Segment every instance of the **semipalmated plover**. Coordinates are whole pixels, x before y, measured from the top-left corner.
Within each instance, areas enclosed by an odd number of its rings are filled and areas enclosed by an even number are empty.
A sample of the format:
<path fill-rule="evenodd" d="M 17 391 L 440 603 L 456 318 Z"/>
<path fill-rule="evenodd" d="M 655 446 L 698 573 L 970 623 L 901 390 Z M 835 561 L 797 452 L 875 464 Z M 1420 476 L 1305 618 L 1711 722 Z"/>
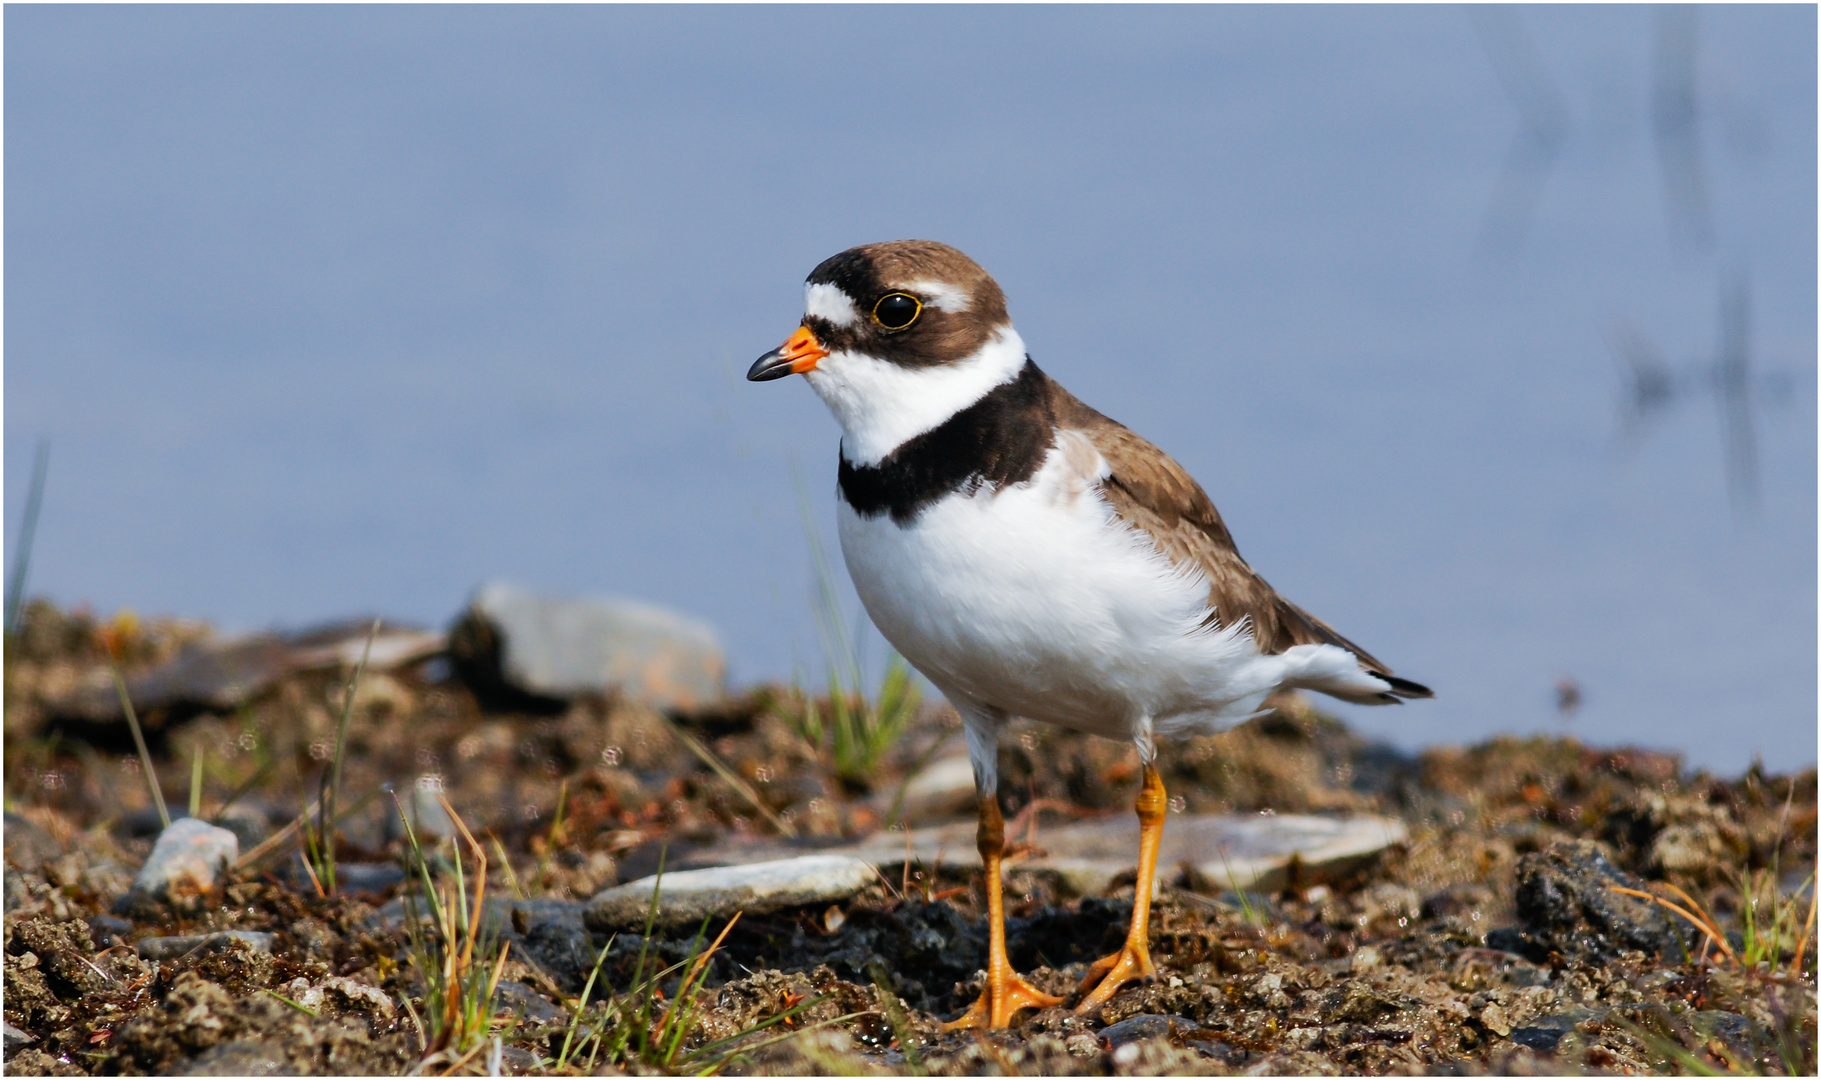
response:
<path fill-rule="evenodd" d="M 1005 720 L 1017 715 L 1136 744 L 1143 768 L 1138 879 L 1132 924 L 1124 949 L 1091 966 L 1077 1011 L 1095 1009 L 1128 981 L 1155 975 L 1148 951 L 1148 914 L 1166 802 L 1155 760 L 1155 738 L 1210 732 L 1257 714 L 1267 695 L 1281 688 L 1309 689 L 1357 703 L 1386 704 L 1432 696 L 1278 593 L 1246 564 L 1209 497 L 1178 463 L 1148 441 L 1077 400 L 1031 362 L 994 280 L 966 255 L 939 242 L 905 241 L 855 247 L 825 260 L 808 276 L 802 324 L 781 347 L 760 357 L 747 374 L 755 382 L 803 373 L 842 427 L 838 474 L 839 535 L 847 567 L 868 613 L 889 642 L 943 693 L 962 717 L 979 796 L 978 847 L 987 869 L 990 939 L 987 985 L 978 1001 L 951 1026 L 1005 1026 L 1019 1009 L 1061 1003 L 1017 977 L 1006 958 L 1000 873 L 1004 829 L 996 796 L 998 738 Z"/>

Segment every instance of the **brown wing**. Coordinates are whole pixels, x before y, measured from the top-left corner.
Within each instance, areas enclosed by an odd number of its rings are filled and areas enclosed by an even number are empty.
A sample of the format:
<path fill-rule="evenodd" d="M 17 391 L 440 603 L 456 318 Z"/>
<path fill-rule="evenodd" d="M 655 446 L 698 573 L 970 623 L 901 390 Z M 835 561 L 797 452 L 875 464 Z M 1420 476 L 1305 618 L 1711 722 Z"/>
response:
<path fill-rule="evenodd" d="M 1078 401 L 1057 385 L 1056 415 L 1062 426 L 1082 432 L 1109 465 L 1111 475 L 1100 484 L 1099 493 L 1128 525 L 1144 531 L 1173 563 L 1197 567 L 1208 579 L 1213 617 L 1225 626 L 1247 619 L 1261 651 L 1272 655 L 1299 644 L 1333 644 L 1354 653 L 1366 669 L 1390 682 L 1397 697 L 1431 697 L 1425 686 L 1394 677 L 1387 667 L 1319 619 L 1282 597 L 1245 562 L 1211 500 L 1182 466 L 1144 438 Z"/>

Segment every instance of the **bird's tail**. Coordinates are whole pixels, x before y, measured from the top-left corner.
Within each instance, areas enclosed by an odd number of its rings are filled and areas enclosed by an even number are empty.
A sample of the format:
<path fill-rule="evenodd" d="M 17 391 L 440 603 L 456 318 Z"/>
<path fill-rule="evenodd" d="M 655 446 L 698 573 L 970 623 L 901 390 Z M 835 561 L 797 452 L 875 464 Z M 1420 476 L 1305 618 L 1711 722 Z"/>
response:
<path fill-rule="evenodd" d="M 1296 645 L 1282 653 L 1282 659 L 1291 667 L 1282 685 L 1323 693 L 1347 701 L 1360 704 L 1401 704 L 1403 700 L 1433 697 L 1432 691 L 1423 685 L 1393 675 L 1377 665 L 1367 666 L 1367 660 L 1347 649 L 1333 644 Z"/>
<path fill-rule="evenodd" d="M 1388 667 L 1336 631 L 1328 624 L 1280 596 L 1277 600 L 1277 616 L 1299 644 L 1287 652 L 1295 652 L 1300 648 L 1327 646 L 1346 654 L 1346 663 L 1336 659 L 1322 661 L 1323 674 L 1309 676 L 1316 681 L 1287 683 L 1360 704 L 1401 704 L 1403 700 L 1433 698 L 1433 691 L 1424 685 L 1392 674 Z"/>

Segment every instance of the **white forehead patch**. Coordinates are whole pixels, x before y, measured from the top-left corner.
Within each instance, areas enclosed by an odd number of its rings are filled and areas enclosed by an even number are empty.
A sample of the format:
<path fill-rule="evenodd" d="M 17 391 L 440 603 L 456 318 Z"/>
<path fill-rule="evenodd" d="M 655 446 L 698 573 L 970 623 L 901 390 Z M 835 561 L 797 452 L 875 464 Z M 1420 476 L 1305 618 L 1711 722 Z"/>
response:
<path fill-rule="evenodd" d="M 921 280 L 908 283 L 907 290 L 923 297 L 926 305 L 953 313 L 959 313 L 967 311 L 971 305 L 972 298 L 970 293 L 951 284 L 936 281 Z"/>
<path fill-rule="evenodd" d="M 833 283 L 813 283 L 805 286 L 805 315 L 824 319 L 840 327 L 854 327 L 860 322 L 860 315 L 852 298 Z"/>

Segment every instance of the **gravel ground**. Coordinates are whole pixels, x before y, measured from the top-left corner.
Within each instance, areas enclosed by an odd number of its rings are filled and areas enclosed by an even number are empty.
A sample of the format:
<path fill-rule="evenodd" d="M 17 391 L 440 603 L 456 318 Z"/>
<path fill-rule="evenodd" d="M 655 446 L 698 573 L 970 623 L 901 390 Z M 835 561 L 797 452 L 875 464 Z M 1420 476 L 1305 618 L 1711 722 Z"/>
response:
<path fill-rule="evenodd" d="M 281 836 L 190 908 L 116 910 L 160 829 L 125 725 L 61 717 L 56 702 L 101 665 L 93 620 L 37 603 L 6 653 L 5 1070 L 19 1074 L 393 1074 L 421 1065 L 424 973 L 412 958 L 400 867 L 407 860 L 389 784 L 434 832 L 438 790 L 485 845 L 491 864 L 483 923 L 510 945 L 495 997 L 505 1022 L 457 1071 L 1010 1074 L 1815 1072 L 1814 942 L 1788 927 L 1776 942 L 1747 922 L 1813 919 L 1817 774 L 1690 774 L 1671 754 L 1588 748 L 1569 738 L 1506 739 L 1408 757 L 1363 739 L 1296 700 L 1232 732 L 1168 745 L 1161 764 L 1176 812 L 1381 813 L 1407 822 L 1410 839 L 1331 881 L 1296 876 L 1270 895 L 1232 894 L 1185 868 L 1159 896 L 1150 925 L 1159 981 L 1125 989 L 1093 1015 L 1028 1011 L 1011 1031 L 943 1034 L 937 1027 L 978 993 L 985 953 L 984 892 L 971 850 L 939 865 L 881 866 L 881 880 L 847 902 L 744 916 L 702 966 L 690 1014 L 665 1015 L 701 946 L 693 932 L 594 934 L 580 919 L 583 900 L 717 841 L 794 831 L 804 846 L 863 837 L 883 827 L 904 776 L 937 745 L 959 748 L 953 714 L 929 707 L 870 783 L 838 782 L 788 719 L 801 700 L 787 688 L 763 688 L 716 709 L 678 718 L 607 699 L 533 713 L 486 712 L 438 660 L 364 678 L 355 699 L 344 778 L 343 890 L 325 897 L 300 870 L 295 840 Z M 292 675 L 235 709 L 171 709 L 145 718 L 156 766 L 174 814 L 183 814 L 196 753 L 203 757 L 202 811 L 239 833 L 243 853 L 280 831 L 317 792 L 333 743 L 344 675 Z M 1007 872 L 1011 960 L 1039 988 L 1070 998 L 1088 962 L 1117 946 L 1131 912 L 1131 878 L 1086 897 L 1012 859 Z M 1014 824 L 1129 811 L 1138 776 L 1130 747 L 1047 729 L 1021 727 L 1002 753 L 1003 809 Z M 628 1031 L 669 1023 L 675 1047 L 618 1050 L 555 1063 L 578 1021 Z M 148 623 L 120 643 L 129 670 L 156 663 L 209 633 L 195 624 Z M 1615 889 L 1680 889 L 1725 938 L 1730 956 L 1678 915 Z M 631 992 L 641 958 L 683 965 L 643 999 Z M 739 781 L 715 772 L 678 735 L 680 728 Z M 234 930 L 247 940 L 150 941 Z M 605 946 L 588 1003 L 580 994 Z"/>

